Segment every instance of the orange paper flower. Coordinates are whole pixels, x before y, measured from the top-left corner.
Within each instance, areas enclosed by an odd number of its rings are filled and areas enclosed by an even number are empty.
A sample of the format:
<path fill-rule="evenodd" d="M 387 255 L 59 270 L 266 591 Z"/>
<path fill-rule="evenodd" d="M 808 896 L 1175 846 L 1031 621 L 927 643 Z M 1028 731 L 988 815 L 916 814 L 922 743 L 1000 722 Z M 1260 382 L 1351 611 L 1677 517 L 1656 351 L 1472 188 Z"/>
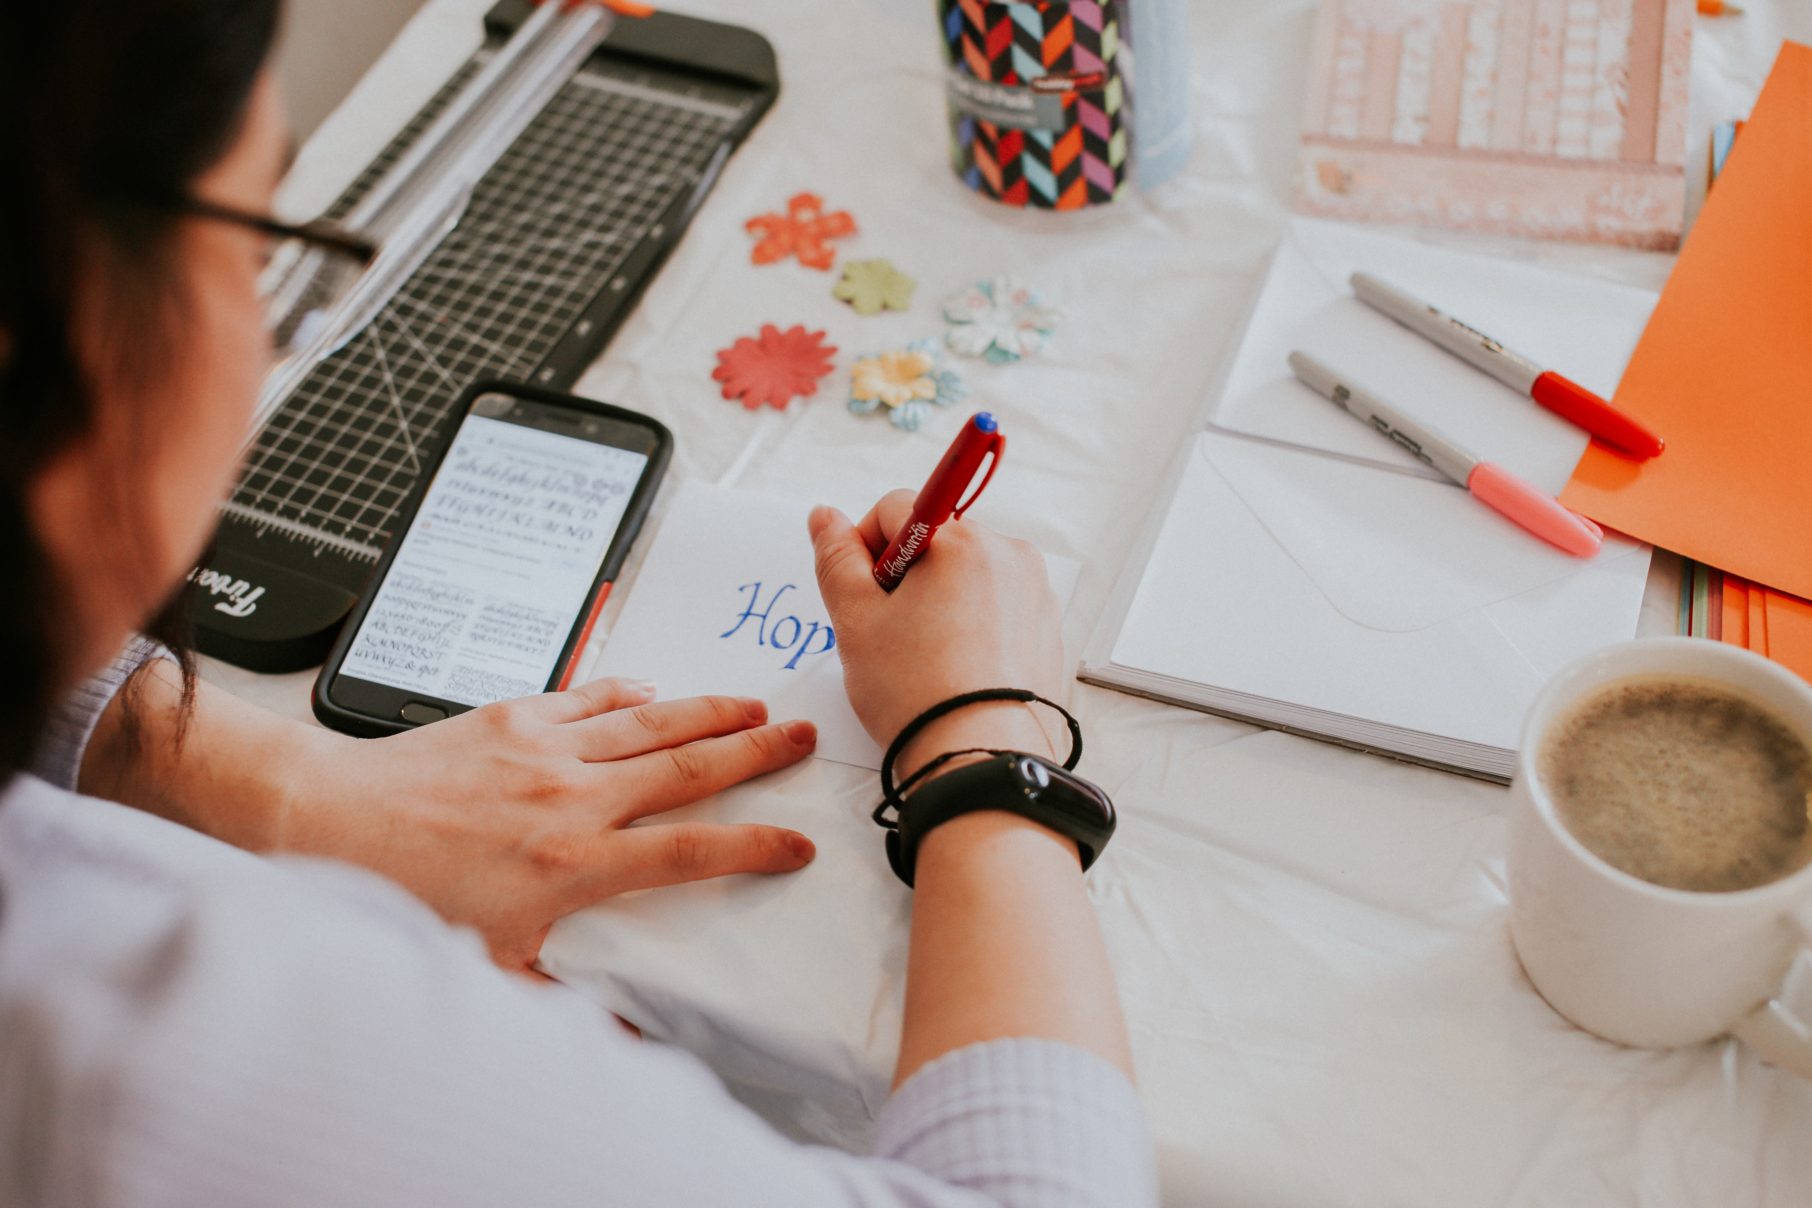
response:
<path fill-rule="evenodd" d="M 834 262 L 835 254 L 828 241 L 853 235 L 856 231 L 855 221 L 847 211 L 824 212 L 822 198 L 805 191 L 790 199 L 786 213 L 769 213 L 750 219 L 745 225 L 745 230 L 760 237 L 750 256 L 754 264 L 761 265 L 775 263 L 791 255 L 808 267 L 829 271 Z"/>

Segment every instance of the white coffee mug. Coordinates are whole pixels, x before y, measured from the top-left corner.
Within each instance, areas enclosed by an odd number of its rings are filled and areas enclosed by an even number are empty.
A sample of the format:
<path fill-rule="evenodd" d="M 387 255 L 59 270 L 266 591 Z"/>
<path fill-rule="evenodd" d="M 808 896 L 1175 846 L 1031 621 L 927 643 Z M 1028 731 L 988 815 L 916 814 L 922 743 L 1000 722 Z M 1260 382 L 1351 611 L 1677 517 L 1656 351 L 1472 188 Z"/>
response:
<path fill-rule="evenodd" d="M 1605 686 L 1630 677 L 1677 676 L 1715 682 L 1755 700 L 1812 747 L 1812 687 L 1777 664 L 1722 642 L 1685 637 L 1631 641 L 1591 654 L 1563 671 L 1542 691 L 1526 723 L 1512 794 L 1508 859 L 1512 938 L 1525 970 L 1548 1003 L 1574 1023 L 1602 1037 L 1631 1046 L 1661 1048 L 1690 1045 L 1735 1033 L 1769 1062 L 1812 1078 L 1812 865 L 1774 883 L 1736 892 L 1695 892 L 1658 886 L 1619 870 L 1593 854 L 1563 826 L 1538 773 L 1538 759 L 1557 719 Z"/>

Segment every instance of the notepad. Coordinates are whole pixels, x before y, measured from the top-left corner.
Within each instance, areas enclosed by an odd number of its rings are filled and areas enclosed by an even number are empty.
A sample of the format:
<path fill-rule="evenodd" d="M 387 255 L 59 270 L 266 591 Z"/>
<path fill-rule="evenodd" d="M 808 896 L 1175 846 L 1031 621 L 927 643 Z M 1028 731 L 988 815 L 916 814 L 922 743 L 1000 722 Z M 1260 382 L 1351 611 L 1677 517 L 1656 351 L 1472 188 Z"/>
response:
<path fill-rule="evenodd" d="M 862 727 L 847 699 L 834 628 L 816 584 L 813 549 L 806 528 L 812 502 L 688 481 L 676 489 L 650 545 L 647 559 L 627 587 L 628 598 L 592 674 L 654 680 L 660 700 L 718 693 L 764 699 L 774 720 L 808 719 L 818 726 L 817 757 L 878 769 L 882 752 Z M 1080 566 L 1071 559 L 1049 558 L 1047 564 L 1058 599 L 1066 602 L 1073 592 Z"/>
<path fill-rule="evenodd" d="M 1683 222 L 1693 0 L 1624 0 L 1609 4 L 1535 0 L 1323 0 L 1310 58 L 1298 192 L 1300 208 L 1315 215 L 1669 249 L 1677 246 Z"/>
<path fill-rule="evenodd" d="M 1085 653 L 1082 679 L 1497 780 L 1510 776 L 1523 715 L 1546 680 L 1575 657 L 1634 634 L 1649 563 L 1649 548 L 1611 534 L 1597 558 L 1581 562 L 1534 538 L 1292 378 L 1285 359 L 1292 347 L 1310 351 L 1545 490 L 1558 490 L 1586 444 L 1584 434 L 1352 298 L 1345 281 L 1353 270 L 1370 271 L 1505 338 L 1597 391 L 1612 389 L 1654 303 L 1652 293 L 1517 263 L 1467 255 L 1340 224 L 1295 220 L 1274 259 L 1225 382 L 1173 471 L 1171 493 Z"/>

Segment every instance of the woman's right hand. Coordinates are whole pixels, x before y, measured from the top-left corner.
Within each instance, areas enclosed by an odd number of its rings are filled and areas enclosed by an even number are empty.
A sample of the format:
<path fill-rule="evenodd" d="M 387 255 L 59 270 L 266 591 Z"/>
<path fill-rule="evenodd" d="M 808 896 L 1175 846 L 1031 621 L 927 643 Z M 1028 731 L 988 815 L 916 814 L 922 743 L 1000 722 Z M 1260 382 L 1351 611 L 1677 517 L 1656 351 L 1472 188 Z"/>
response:
<path fill-rule="evenodd" d="M 900 490 L 883 497 L 858 524 L 828 506 L 814 510 L 809 523 L 816 553 L 817 578 L 834 628 L 852 707 L 871 736 L 885 748 L 921 712 L 954 695 L 985 688 L 1022 688 L 1061 701 L 1064 685 L 1060 611 L 1038 549 L 967 518 L 944 525 L 894 593 L 885 592 L 873 579 L 873 564 L 912 511 L 913 492 Z M 933 724 L 905 751 L 897 771 L 902 778 L 940 752 L 973 747 L 1024 750 L 1043 755 L 1058 752 L 1034 708 L 1009 701 L 965 708 Z"/>
<path fill-rule="evenodd" d="M 1091 1049 L 1130 1073 L 1132 1064 L 1110 965 L 1083 883 L 1075 843 L 1027 818 L 987 808 L 956 817 L 922 836 L 917 858 L 904 1015 L 896 1087 L 939 1055 L 1006 1037 L 1039 1037 Z M 810 520 L 821 590 L 835 630 L 852 706 L 869 732 L 884 747 L 922 711 L 956 694 L 986 688 L 1022 688 L 1059 701 L 1065 683 L 1058 608 L 1039 551 L 968 519 L 944 525 L 894 593 L 883 592 L 871 575 L 875 560 L 909 514 L 914 496 L 904 490 L 885 496 L 858 526 L 830 508 L 815 509 Z M 904 751 L 896 772 L 903 778 L 941 753 L 980 747 L 1053 755 L 1043 707 L 999 702 L 960 709 L 932 724 Z"/>

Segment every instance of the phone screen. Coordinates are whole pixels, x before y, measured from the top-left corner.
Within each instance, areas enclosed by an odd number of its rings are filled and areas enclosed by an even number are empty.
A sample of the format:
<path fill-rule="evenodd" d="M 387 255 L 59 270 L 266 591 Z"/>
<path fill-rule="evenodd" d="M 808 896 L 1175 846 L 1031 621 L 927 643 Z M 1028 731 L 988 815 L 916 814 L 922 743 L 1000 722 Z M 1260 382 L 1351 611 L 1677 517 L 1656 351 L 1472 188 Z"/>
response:
<path fill-rule="evenodd" d="M 488 393 L 474 403 L 433 478 L 341 663 L 338 674 L 437 700 L 475 706 L 541 692 L 548 685 L 648 462 L 650 454 L 611 443 L 623 426 L 603 417 Z"/>

